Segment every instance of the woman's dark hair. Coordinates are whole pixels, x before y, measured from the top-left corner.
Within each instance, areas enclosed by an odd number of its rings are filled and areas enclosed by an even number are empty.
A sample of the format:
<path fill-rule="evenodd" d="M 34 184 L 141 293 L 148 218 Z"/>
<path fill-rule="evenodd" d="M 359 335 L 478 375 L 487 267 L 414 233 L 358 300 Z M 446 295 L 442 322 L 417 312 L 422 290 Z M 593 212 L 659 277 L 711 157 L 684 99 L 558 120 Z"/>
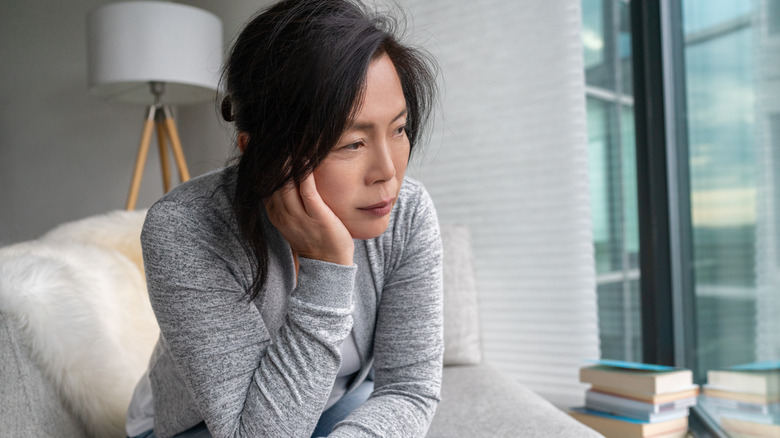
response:
<path fill-rule="evenodd" d="M 291 180 L 298 184 L 322 162 L 357 112 L 361 103 L 369 62 L 385 53 L 393 63 L 399 76 L 407 106 L 407 134 L 413 151 L 429 118 L 436 91 L 435 63 L 425 53 L 402 44 L 394 34 L 398 22 L 386 17 L 372 16 L 365 6 L 356 1 L 338 0 L 284 0 L 260 13 L 245 27 L 235 42 L 223 72 L 226 95 L 221 104 L 222 118 L 234 123 L 237 131 L 248 134 L 248 142 L 237 164 L 237 179 L 233 206 L 240 233 L 256 262 L 253 283 L 247 293 L 250 300 L 257 297 L 267 277 L 267 250 L 262 221 L 263 201 Z"/>

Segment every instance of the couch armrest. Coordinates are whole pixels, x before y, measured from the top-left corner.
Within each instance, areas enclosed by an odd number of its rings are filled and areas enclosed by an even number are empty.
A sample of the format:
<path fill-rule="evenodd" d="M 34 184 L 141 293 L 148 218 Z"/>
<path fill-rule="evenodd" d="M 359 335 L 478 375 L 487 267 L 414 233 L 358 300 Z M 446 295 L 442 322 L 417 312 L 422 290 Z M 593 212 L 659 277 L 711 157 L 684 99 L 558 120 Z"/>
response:
<path fill-rule="evenodd" d="M 0 430 L 3 436 L 10 436 L 22 438 L 39 438 L 43 437 L 80 438 L 86 436 L 86 432 L 80 422 L 65 405 L 57 394 L 54 385 L 47 380 L 41 370 L 30 357 L 30 349 L 24 342 L 16 322 L 0 311 L 0 413 Z"/>
<path fill-rule="evenodd" d="M 472 366 L 445 366 L 442 383 L 442 400 L 439 405 L 427 435 L 430 438 L 485 437 L 496 438 L 505 437 L 520 438 L 537 437 L 576 438 L 600 437 L 602 436 L 578 422 L 535 393 L 521 385 L 508 375 L 487 364 Z"/>

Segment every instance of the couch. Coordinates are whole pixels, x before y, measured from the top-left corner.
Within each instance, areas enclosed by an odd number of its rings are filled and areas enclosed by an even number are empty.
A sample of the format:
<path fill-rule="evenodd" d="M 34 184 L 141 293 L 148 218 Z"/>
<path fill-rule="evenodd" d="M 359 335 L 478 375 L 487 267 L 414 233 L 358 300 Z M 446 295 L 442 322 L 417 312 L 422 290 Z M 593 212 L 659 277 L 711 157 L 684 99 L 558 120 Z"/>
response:
<path fill-rule="evenodd" d="M 136 381 L 143 372 L 159 332 L 146 293 L 139 238 L 145 212 L 117 211 L 61 225 L 37 239 L 0 248 L 0 436 L 19 437 L 123 437 L 124 414 Z M 476 290 L 469 233 L 463 226 L 442 226 L 444 257 L 445 352 L 441 402 L 427 436 L 442 438 L 471 437 L 596 437 L 600 436 L 494 367 L 482 360 Z"/>

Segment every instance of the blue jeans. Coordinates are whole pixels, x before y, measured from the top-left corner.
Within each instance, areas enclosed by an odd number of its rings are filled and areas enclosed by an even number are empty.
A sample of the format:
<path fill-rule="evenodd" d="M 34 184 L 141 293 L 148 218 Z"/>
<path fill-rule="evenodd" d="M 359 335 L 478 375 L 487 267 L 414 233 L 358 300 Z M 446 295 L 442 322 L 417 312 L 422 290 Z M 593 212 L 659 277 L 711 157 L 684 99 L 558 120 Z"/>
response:
<path fill-rule="evenodd" d="M 323 412 L 313 433 L 311 438 L 325 437 L 330 434 L 334 426 L 339 422 L 347 417 L 352 411 L 365 402 L 373 391 L 373 381 L 366 380 L 327 410 Z"/>
<path fill-rule="evenodd" d="M 313 433 L 312 438 L 326 437 L 332 430 L 335 425 L 346 417 L 355 409 L 367 400 L 373 390 L 373 381 L 366 380 L 353 391 L 346 395 L 334 405 L 324 412 L 323 412 Z M 204 422 L 200 424 L 186 431 L 176 435 L 174 438 L 213 438 Z M 157 438 L 152 429 L 142 434 L 131 438 Z"/>

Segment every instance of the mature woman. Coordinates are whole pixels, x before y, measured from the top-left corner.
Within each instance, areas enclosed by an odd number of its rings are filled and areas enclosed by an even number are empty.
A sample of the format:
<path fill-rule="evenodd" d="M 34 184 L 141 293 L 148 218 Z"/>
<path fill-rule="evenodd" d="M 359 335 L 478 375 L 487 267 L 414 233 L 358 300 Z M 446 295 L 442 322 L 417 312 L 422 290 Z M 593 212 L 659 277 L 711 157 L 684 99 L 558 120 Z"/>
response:
<path fill-rule="evenodd" d="M 439 399 L 442 354 L 441 249 L 437 218 L 431 199 L 421 184 L 404 176 L 408 161 L 428 117 L 435 87 L 431 61 L 393 37 L 391 21 L 369 16 L 364 6 L 345 0 L 287 0 L 274 5 L 249 22 L 236 41 L 224 72 L 227 96 L 222 105 L 223 118 L 235 123 L 240 157 L 236 164 L 185 183 L 157 202 L 148 212 L 142 238 L 149 294 L 162 332 L 145 377 L 139 382 L 128 413 L 127 432 L 130 437 L 363 437 L 424 437 Z"/>
<path fill-rule="evenodd" d="M 430 61 L 393 37 L 391 21 L 369 16 L 363 6 L 343 0 L 289 0 L 274 5 L 251 20 L 236 41 L 224 72 L 227 94 L 222 106 L 223 118 L 236 124 L 239 163 L 190 181 L 165 196 L 149 210 L 142 237 L 149 293 L 162 334 L 150 361 L 148 374 L 139 382 L 128 412 L 127 432 L 130 437 L 236 437 L 383 436 L 412 437 L 425 435 L 439 398 L 442 353 L 441 252 L 437 218 L 430 198 L 421 184 L 404 176 L 409 158 L 428 117 L 435 83 Z"/>

